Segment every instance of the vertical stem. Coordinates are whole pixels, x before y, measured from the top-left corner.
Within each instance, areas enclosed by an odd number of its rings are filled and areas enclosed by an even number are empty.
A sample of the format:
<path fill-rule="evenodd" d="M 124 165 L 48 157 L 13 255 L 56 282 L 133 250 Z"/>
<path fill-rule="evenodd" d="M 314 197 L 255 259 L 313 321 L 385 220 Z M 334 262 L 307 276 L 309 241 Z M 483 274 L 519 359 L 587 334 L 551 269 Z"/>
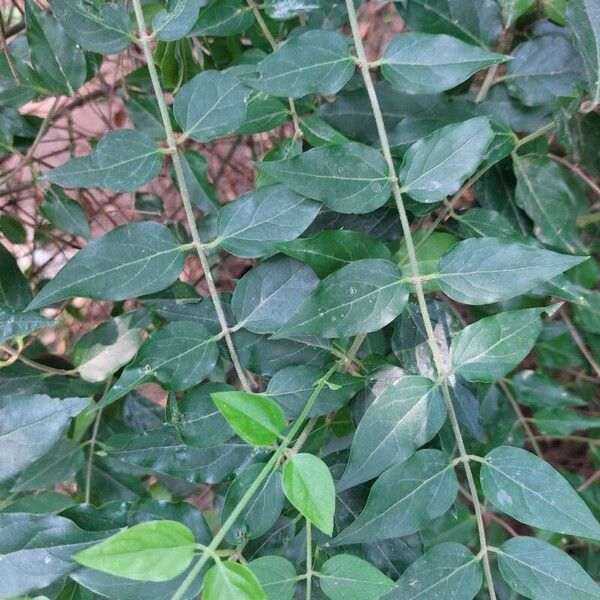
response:
<path fill-rule="evenodd" d="M 388 167 L 394 198 L 399 215 L 413 277 L 418 302 L 426 331 L 436 370 L 438 375 L 450 422 L 468 483 L 470 493 L 474 500 L 473 504 L 477 525 L 484 571 L 491 600 L 496 600 L 488 553 L 482 510 L 478 500 L 477 489 L 452 401 L 447 381 L 447 376 L 432 325 L 421 280 L 409 220 L 402 199 L 401 191 L 395 169 L 381 110 L 371 77 L 360 33 L 356 11 L 352 0 L 346 0 L 346 5 L 357 55 L 361 72 L 371 105 L 377 128 L 382 151 Z"/>
<path fill-rule="evenodd" d="M 310 521 L 306 520 L 306 597 L 305 595 L 306 600 L 311 600 L 312 592 L 312 578 L 313 574 L 312 565 L 312 536 L 311 525 Z"/>
<path fill-rule="evenodd" d="M 207 283 L 220 326 L 223 332 L 233 365 L 241 384 L 245 391 L 252 391 L 248 380 L 237 355 L 228 327 L 224 312 L 212 275 L 209 262 L 203 249 L 195 221 L 191 202 L 181 162 L 166 103 L 150 47 L 150 38 L 146 28 L 141 4 L 141 0 L 133 0 L 133 6 L 136 17 L 141 43 L 161 116 L 169 150 L 172 157 L 173 164 L 189 228 Z"/>

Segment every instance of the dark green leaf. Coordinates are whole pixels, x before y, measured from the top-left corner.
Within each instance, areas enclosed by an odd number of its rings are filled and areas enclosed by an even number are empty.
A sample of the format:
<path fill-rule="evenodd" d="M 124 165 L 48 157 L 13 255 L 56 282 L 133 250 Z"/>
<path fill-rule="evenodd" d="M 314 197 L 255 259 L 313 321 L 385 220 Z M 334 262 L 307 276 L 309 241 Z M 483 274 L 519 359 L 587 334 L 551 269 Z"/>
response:
<path fill-rule="evenodd" d="M 175 0 L 168 3 L 168 8 L 157 13 L 154 17 L 152 22 L 154 33 L 162 40 L 167 41 L 171 41 L 179 39 L 187 35 L 192 28 L 197 17 L 200 6 L 204 4 L 206 0 Z"/>
<path fill-rule="evenodd" d="M 502 8 L 502 12 L 505 24 L 508 27 L 512 26 L 519 18 L 530 11 L 535 5 L 535 0 L 500 0 L 500 4 Z"/>
<path fill-rule="evenodd" d="M 29 334 L 38 329 L 55 326 L 55 322 L 35 312 L 22 312 L 4 304 L 0 304 L 0 343 L 13 337 L 24 337 Z"/>
<path fill-rule="evenodd" d="M 211 36 L 222 37 L 230 36 L 241 33 L 247 29 L 253 24 L 254 20 L 250 7 L 240 0 L 215 0 L 201 9 L 197 19 L 191 30 L 190 35 L 195 36 Z"/>
<path fill-rule="evenodd" d="M 55 228 L 83 238 L 88 241 L 91 237 L 91 233 L 87 218 L 86 212 L 80 204 L 68 196 L 59 188 L 55 186 L 50 186 L 44 196 L 44 201 L 38 208 L 43 215 L 51 224 Z"/>
<path fill-rule="evenodd" d="M 585 401 L 570 392 L 546 375 L 540 372 L 536 372 L 529 370 L 524 370 L 516 374 L 512 379 L 512 387 L 515 395 L 521 404 L 538 408 L 559 408 L 569 406 L 576 406 L 585 405 Z"/>
<path fill-rule="evenodd" d="M 23 310 L 28 305 L 32 298 L 32 294 L 27 280 L 20 270 L 16 260 L 3 244 L 0 244 L 0 302 L 18 310 Z"/>

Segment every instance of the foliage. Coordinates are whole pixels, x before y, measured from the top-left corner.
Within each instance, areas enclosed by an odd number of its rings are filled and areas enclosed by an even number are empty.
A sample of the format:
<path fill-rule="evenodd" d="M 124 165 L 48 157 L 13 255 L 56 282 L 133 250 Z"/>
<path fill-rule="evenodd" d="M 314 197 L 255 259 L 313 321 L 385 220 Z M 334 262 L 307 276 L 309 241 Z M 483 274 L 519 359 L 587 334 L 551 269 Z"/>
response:
<path fill-rule="evenodd" d="M 68 598 L 250 600 L 478 599 L 531 598 L 599 599 L 600 424 L 595 387 L 600 380 L 600 270 L 597 265 L 600 188 L 600 4 L 595 0 L 399 0 L 394 4 L 359 8 L 371 28 L 383 23 L 383 10 L 407 26 L 369 61 L 355 1 L 212 0 L 25 0 L 23 15 L 9 24 L 0 65 L 0 159 L 18 164 L 0 176 L 1 186 L 30 161 L 52 120 L 24 117 L 26 103 L 71 95 L 103 78 L 103 66 L 122 59 L 131 67 L 117 85 L 131 125 L 89 140 L 91 146 L 33 174 L 45 231 L 34 231 L 9 214 L 1 216 L 0 277 L 0 598 Z M 221 205 L 201 150 L 229 135 L 261 137 L 254 188 Z M 103 234 L 91 227 L 78 193 L 91 189 L 133 194 L 137 215 Z M 38 250 L 51 246 L 51 231 L 66 236 L 78 250 L 50 277 L 24 263 L 18 249 L 30 239 Z M 50 335 L 82 319 L 98 300 L 110 308 L 104 319 L 65 348 Z M 186 222 L 164 219 L 163 198 L 149 192 L 158 177 L 175 184 Z M 229 289 L 220 279 L 221 267 L 232 256 L 247 268 Z"/>

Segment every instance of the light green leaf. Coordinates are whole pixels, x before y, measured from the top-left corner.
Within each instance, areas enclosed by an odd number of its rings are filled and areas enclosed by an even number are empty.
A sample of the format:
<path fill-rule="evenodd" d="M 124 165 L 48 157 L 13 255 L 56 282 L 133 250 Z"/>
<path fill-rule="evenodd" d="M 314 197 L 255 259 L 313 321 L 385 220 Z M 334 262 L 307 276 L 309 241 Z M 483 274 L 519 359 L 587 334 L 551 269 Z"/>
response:
<path fill-rule="evenodd" d="M 482 582 L 482 573 L 480 563 L 470 550 L 462 544 L 451 542 L 445 542 L 433 547 L 409 566 L 397 582 L 397 588 L 398 598 L 405 600 L 436 600 L 440 598 L 452 598 L 452 600 L 472 600 L 480 590 Z"/>
<path fill-rule="evenodd" d="M 273 185 L 254 190 L 243 195 L 235 201 L 226 204 L 219 212 L 217 218 L 218 237 L 210 244 L 220 245 L 229 252 L 237 256 L 254 258 L 274 252 L 277 243 L 294 239 L 300 235 L 312 222 L 319 211 L 319 204 L 300 195 L 282 185 Z"/>
<path fill-rule="evenodd" d="M 568 24 L 573 34 L 573 44 L 581 56 L 591 95 L 592 107 L 600 104 L 600 7 L 595 0 L 571 0 L 567 7 L 566 16 Z"/>
<path fill-rule="evenodd" d="M 87 218 L 86 212 L 80 204 L 68 196 L 58 187 L 51 185 L 47 190 L 44 196 L 44 200 L 42 204 L 38 206 L 38 210 L 50 223 L 55 228 L 73 235 L 81 237 L 88 241 L 91 237 L 91 233 Z"/>
<path fill-rule="evenodd" d="M 545 541 L 531 537 L 515 537 L 504 543 L 498 551 L 498 565 L 503 578 L 517 593 L 533 600 L 546 600 L 550 589 L 553 596 L 575 600 L 597 600 L 600 596 L 600 588 L 577 562 L 566 553 Z"/>
<path fill-rule="evenodd" d="M 297 573 L 293 564 L 288 560 L 280 556 L 263 556 L 250 562 L 248 565 L 259 581 L 265 593 L 268 600 L 292 600 L 296 584 Z"/>
<path fill-rule="evenodd" d="M 334 484 L 329 468 L 322 460 L 311 454 L 301 453 L 295 455 L 286 462 L 283 471 L 283 486 L 286 497 L 297 510 L 310 522 L 326 534 L 331 535 L 333 528 L 333 520 L 336 500 Z"/>
<path fill-rule="evenodd" d="M 187 35 L 192 28 L 194 23 L 197 18 L 200 7 L 207 0 L 174 0 L 169 3 L 168 8 L 161 11 L 156 14 L 153 19 L 152 24 L 154 32 L 160 40 L 167 41 L 172 41 L 177 40 Z"/>
<path fill-rule="evenodd" d="M 536 236 L 542 243 L 571 254 L 585 252 L 585 247 L 579 238 L 576 221 L 579 215 L 587 212 L 586 190 L 581 187 L 581 183 L 568 171 L 546 156 L 527 155 L 523 157 L 517 156 L 513 162 L 517 183 L 515 198 L 517 205 L 525 211 L 534 223 Z"/>
<path fill-rule="evenodd" d="M 497 509 L 528 525 L 559 533 L 579 536 L 600 540 L 600 525 L 579 495 L 559 473 L 545 461 L 522 449 L 507 446 L 493 449 L 485 458 L 480 473 L 482 487 L 487 500 Z"/>
<path fill-rule="evenodd" d="M 29 305 L 27 309 L 37 309 L 76 296 L 80 296 L 106 300 L 121 300 L 159 291 L 167 287 L 177 279 L 183 267 L 185 253 L 170 230 L 164 226 L 154 222 L 136 222 L 115 228 L 99 238 L 89 243 L 73 257 L 41 291 Z"/>
<path fill-rule="evenodd" d="M 193 559 L 195 548 L 195 541 L 192 532 L 184 525 L 176 521 L 166 520 L 147 521 L 126 529 L 96 545 L 74 555 L 74 559 L 82 565 L 114 575 L 142 581 L 166 581 L 175 577 L 184 571 Z"/>
<path fill-rule="evenodd" d="M 232 310 L 240 325 L 249 330 L 258 333 L 271 333 L 283 327 L 295 313 L 303 302 L 318 285 L 319 280 L 310 267 L 292 258 L 277 256 L 257 266 L 244 275 L 235 287 L 231 303 Z"/>
<path fill-rule="evenodd" d="M 225 37 L 235 35 L 240 33 L 252 26 L 254 19 L 250 7 L 240 0 L 215 0 L 201 9 L 197 19 L 190 32 L 189 36 L 206 36 Z"/>
<path fill-rule="evenodd" d="M 102 138 L 92 153 L 86 156 L 71 159 L 45 174 L 47 180 L 62 187 L 72 188 L 81 187 L 95 187 L 124 192 L 133 192 L 157 177 L 162 166 L 162 151 L 145 132 L 131 129 L 122 129 L 109 132 Z"/>
<path fill-rule="evenodd" d="M 385 48 L 381 62 L 381 74 L 400 91 L 411 94 L 424 94 L 441 92 L 457 86 L 481 69 L 506 61 L 506 57 L 463 42 L 455 37 L 414 32 L 396 35 Z"/>
<path fill-rule="evenodd" d="M 451 358 L 454 372 L 469 381 L 492 382 L 503 377 L 519 364 L 530 352 L 542 329 L 541 315 L 545 312 L 553 312 L 552 308 L 543 307 L 504 312 L 482 319 L 466 327 L 453 339 L 451 347 Z"/>
<path fill-rule="evenodd" d="M 371 488 L 366 505 L 356 520 L 338 534 L 330 544 L 335 546 L 362 543 L 368 543 L 407 535 L 422 530 L 430 521 L 446 512 L 455 500 L 458 489 L 458 482 L 453 468 L 440 450 L 427 449 L 418 451 L 404 462 L 394 465 L 384 472 L 375 482 Z"/>
<path fill-rule="evenodd" d="M 386 388 L 367 409 L 359 423 L 355 433 L 346 470 L 336 487 L 340 490 L 354 486 L 377 476 L 391 466 L 405 461 L 420 447 L 433 438 L 446 420 L 446 408 L 439 387 L 431 380 L 417 376 L 406 376 Z"/>
<path fill-rule="evenodd" d="M 180 89 L 176 95 L 173 109 L 173 113 L 185 136 L 199 142 L 207 142 L 233 133 L 244 121 L 246 113 L 246 103 L 250 90 L 244 87 L 238 77 L 230 70 L 222 71 L 206 70 L 195 76 Z"/>
<path fill-rule="evenodd" d="M 117 54 L 129 46 L 132 40 L 131 29 L 131 20 L 128 14 L 119 6 L 113 3 L 95 3 L 84 0 L 52 0 L 51 8 L 69 36 L 76 40 L 81 46 L 87 50 L 104 54 Z"/>
<path fill-rule="evenodd" d="M 477 305 L 486 304 L 515 297 L 529 291 L 572 267 L 585 261 L 588 257 L 578 256 L 569 256 L 517 242 L 492 238 L 462 240 L 440 259 L 438 280 L 442 291 L 456 301 L 466 304 Z"/>
<path fill-rule="evenodd" d="M 488 119 L 483 116 L 443 127 L 428 137 L 413 144 L 406 153 L 398 175 L 403 191 L 419 202 L 430 203 L 441 201 L 448 195 L 457 191 L 468 176 L 472 174 L 483 160 L 488 146 L 494 136 Z"/>
<path fill-rule="evenodd" d="M 365 560 L 352 555 L 340 554 L 328 559 L 319 571 L 319 580 L 322 591 L 332 600 L 337 600 L 341 598 L 345 600 L 377 600 L 382 596 L 391 591 L 395 586 L 394 582 Z"/>
<path fill-rule="evenodd" d="M 289 39 L 261 62 L 258 66 L 258 73 L 257 77 L 247 76 L 243 80 L 252 87 L 275 96 L 298 98 L 313 93 L 326 96 L 336 94 L 350 79 L 354 71 L 354 64 L 348 49 L 348 40 L 335 31 L 311 30 Z"/>
<path fill-rule="evenodd" d="M 280 407 L 266 395 L 235 391 L 217 392 L 211 394 L 212 399 L 231 427 L 240 437 L 249 443 L 258 446 L 269 445 L 276 442 L 285 426 L 285 416 Z"/>
<path fill-rule="evenodd" d="M 37 6 L 33 0 L 28 0 L 25 4 L 25 11 L 27 30 L 27 37 L 32 65 L 40 78 L 50 91 L 61 94 L 67 94 L 71 95 L 85 82 L 87 73 L 87 66 L 84 53 L 76 42 L 67 36 L 61 23 Z"/>
<path fill-rule="evenodd" d="M 535 0 L 499 0 L 502 10 L 503 19 L 507 27 L 511 27 L 519 18 L 532 9 L 535 5 Z"/>
<path fill-rule="evenodd" d="M 24 337 L 29 334 L 38 329 L 56 326 L 55 322 L 35 312 L 22 312 L 0 302 L 0 343 L 13 337 Z"/>
<path fill-rule="evenodd" d="M 89 398 L 68 398 L 61 400 L 44 395 L 33 395 L 22 397 L 13 396 L 0 398 L 0 454 L 3 458 L 0 462 L 0 482 L 17 474 L 45 454 L 65 433 L 73 417 L 83 411 L 89 405 Z"/>
<path fill-rule="evenodd" d="M 287 242 L 277 244 L 277 249 L 281 252 L 304 262 L 308 264 L 321 279 L 356 260 L 371 258 L 391 259 L 391 253 L 385 244 L 366 234 L 354 231 L 340 229 L 338 230 L 324 230 L 309 238 L 301 238 Z"/>
<path fill-rule="evenodd" d="M 408 299 L 407 287 L 400 281 L 400 274 L 394 263 L 381 259 L 365 259 L 355 261 L 326 277 L 285 326 L 277 332 L 276 337 L 288 337 L 296 335 L 313 335 L 328 338 L 343 337 L 376 331 L 394 320 L 402 311 Z"/>
<path fill-rule="evenodd" d="M 370 212 L 383 205 L 391 194 L 391 184 L 386 163 L 380 152 L 362 144 L 352 142 L 346 144 L 322 146 L 285 160 L 265 162 L 261 163 L 261 170 L 300 194 L 320 201 L 333 210 L 344 213 L 365 213 Z"/>
<path fill-rule="evenodd" d="M 202 598 L 205 600 L 267 600 L 267 597 L 259 581 L 252 571 L 246 566 L 242 564 L 229 561 L 219 561 L 208 571 L 204 579 L 202 591 Z"/>

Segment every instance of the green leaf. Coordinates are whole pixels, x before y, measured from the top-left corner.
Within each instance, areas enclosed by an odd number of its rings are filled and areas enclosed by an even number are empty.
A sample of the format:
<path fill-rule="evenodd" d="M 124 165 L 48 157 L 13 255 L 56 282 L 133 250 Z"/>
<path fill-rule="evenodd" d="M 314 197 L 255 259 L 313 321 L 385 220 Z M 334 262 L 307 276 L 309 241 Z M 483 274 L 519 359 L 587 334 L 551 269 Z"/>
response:
<path fill-rule="evenodd" d="M 108 132 L 100 141 L 93 152 L 86 156 L 71 159 L 45 174 L 47 180 L 62 187 L 72 188 L 81 187 L 95 187 L 124 192 L 133 192 L 157 177 L 162 166 L 162 151 L 145 132 L 129 129 L 123 129 Z"/>
<path fill-rule="evenodd" d="M 516 374 L 512 379 L 511 384 L 515 395 L 521 404 L 538 408 L 559 408 L 569 406 L 577 406 L 586 405 L 585 401 L 574 394 L 569 392 L 562 386 L 542 372 L 536 372 L 529 370 L 524 370 Z"/>
<path fill-rule="evenodd" d="M 568 253 L 580 253 L 586 250 L 579 238 L 576 223 L 578 215 L 587 212 L 586 191 L 581 187 L 581 183 L 568 171 L 546 156 L 529 155 L 524 157 L 517 156 L 513 162 L 517 181 L 515 200 L 534 222 L 536 236 L 542 243 Z"/>
<path fill-rule="evenodd" d="M 87 66 L 84 53 L 76 42 L 67 36 L 61 23 L 37 6 L 33 0 L 29 0 L 25 3 L 26 31 L 32 65 L 40 78 L 50 91 L 60 94 L 66 94 L 71 95 L 85 82 L 87 74 Z"/>
<path fill-rule="evenodd" d="M 243 86 L 239 78 L 231 70 L 223 71 L 206 70 L 195 76 L 180 89 L 176 95 L 173 109 L 173 113 L 185 136 L 199 142 L 207 142 L 219 137 L 231 134 L 243 123 L 246 113 L 246 102 L 250 91 Z"/>
<path fill-rule="evenodd" d="M 0 233 L 4 234 L 8 241 L 14 244 L 25 244 L 27 240 L 27 232 L 23 225 L 19 220 L 7 215 L 0 215 Z"/>
<path fill-rule="evenodd" d="M 511 26 L 522 16 L 529 12 L 535 5 L 535 0 L 500 0 L 500 4 L 502 9 L 502 13 L 504 21 L 507 27 Z"/>
<path fill-rule="evenodd" d="M 69 36 L 76 40 L 84 49 L 104 54 L 116 54 L 127 48 L 131 43 L 131 20 L 128 14 L 118 5 L 111 3 L 97 3 L 84 0 L 52 0 L 51 8 Z"/>
<path fill-rule="evenodd" d="M 239 34 L 253 25 L 254 18 L 250 9 L 245 3 L 240 0 L 215 0 L 201 9 L 197 19 L 190 33 L 191 36 L 206 36 L 225 37 Z"/>
<path fill-rule="evenodd" d="M 577 562 L 567 554 L 543 540 L 530 537 L 515 537 L 504 543 L 498 551 L 498 565 L 503 578 L 515 592 L 533 600 L 547 600 L 549 589 L 553 595 L 571 600 L 592 600 L 600 597 L 600 588 Z"/>
<path fill-rule="evenodd" d="M 202 594 L 203 599 L 208 600 L 267 600 L 267 597 L 259 581 L 252 571 L 246 566 L 242 564 L 229 561 L 219 561 L 208 571 L 204 579 Z"/>
<path fill-rule="evenodd" d="M 187 35 L 192 28 L 194 23 L 197 18 L 200 7 L 206 0 L 175 0 L 168 3 L 168 8 L 159 12 L 153 17 L 152 24 L 154 32 L 160 40 L 167 41 L 172 41 L 177 40 Z"/>
<path fill-rule="evenodd" d="M 339 229 L 341 230 L 324 230 L 309 238 L 301 238 L 287 242 L 277 244 L 277 249 L 287 255 L 307 263 L 320 278 L 324 278 L 340 268 L 358 260 L 372 258 L 391 259 L 391 253 L 385 244 L 368 235 L 359 232 Z"/>
<path fill-rule="evenodd" d="M 216 191 L 209 180 L 208 173 L 208 163 L 205 157 L 198 152 L 191 150 L 186 150 L 180 154 L 184 178 L 191 202 L 202 211 L 206 213 L 212 213 L 219 209 L 220 205 Z M 176 181 L 176 174 L 173 168 L 172 179 Z"/>
<path fill-rule="evenodd" d="M 333 144 L 347 144 L 350 140 L 345 136 L 332 127 L 323 119 L 315 115 L 308 115 L 301 120 L 300 127 L 304 138 L 311 146 L 315 147 Z"/>
<path fill-rule="evenodd" d="M 443 127 L 430 136 L 413 144 L 406 153 L 398 175 L 403 191 L 419 202 L 430 203 L 441 201 L 448 195 L 457 191 L 468 176 L 472 174 L 483 160 L 486 150 L 494 135 L 488 119 L 484 117 L 478 117 L 457 124 L 453 124 Z"/>
<path fill-rule="evenodd" d="M 3 458 L 0 464 L 0 482 L 17 474 L 49 451 L 68 429 L 72 417 L 82 412 L 90 404 L 87 398 L 67 398 L 62 400 L 39 394 L 22 397 L 0 397 L 0 454 Z"/>
<path fill-rule="evenodd" d="M 479 70 L 506 61 L 507 57 L 484 50 L 479 47 L 468 44 L 448 35 L 436 35 L 424 33 L 410 32 L 394 36 L 385 49 L 381 61 L 381 74 L 400 91 L 411 94 L 424 94 L 441 92 L 455 87 L 466 80 Z"/>
<path fill-rule="evenodd" d="M 27 280 L 20 270 L 16 260 L 3 244 L 0 244 L 0 302 L 17 310 L 24 310 L 32 299 L 32 294 Z"/>
<path fill-rule="evenodd" d="M 345 600 L 377 600 L 382 596 L 391 591 L 395 586 L 394 582 L 369 563 L 355 556 L 345 554 L 341 554 L 328 559 L 319 571 L 319 580 L 323 593 L 333 600 L 341 598 Z"/>
<path fill-rule="evenodd" d="M 537 429 L 542 433 L 549 436 L 567 436 L 579 431 L 583 431 L 600 428 L 600 419 L 597 417 L 554 408 L 556 409 L 544 409 L 533 412 L 533 421 Z"/>
<path fill-rule="evenodd" d="M 280 472 L 276 470 L 271 473 L 239 514 L 225 536 L 226 541 L 232 544 L 237 545 L 259 537 L 268 531 L 276 522 L 284 507 L 284 497 Z M 221 513 L 221 522 L 224 523 L 236 508 L 247 491 L 265 467 L 264 463 L 257 463 L 244 470 L 236 477 L 227 490 Z"/>
<path fill-rule="evenodd" d="M 30 303 L 27 309 L 35 309 L 50 305 L 75 296 L 81 296 L 106 300 L 120 300 L 159 291 L 167 287 L 177 279 L 183 267 L 184 259 L 184 251 L 168 228 L 155 222 L 136 222 L 115 228 L 99 238 L 89 243 L 73 257 Z"/>
<path fill-rule="evenodd" d="M 451 542 L 447 542 L 436 545 L 429 550 L 408 567 L 396 584 L 398 597 L 404 600 L 435 600 L 439 598 L 450 597 L 454 600 L 472 600 L 479 592 L 482 582 L 482 573 L 480 563 L 470 550 L 462 544 Z"/>
<path fill-rule="evenodd" d="M 467 380 L 490 383 L 503 377 L 519 364 L 530 352 L 542 329 L 541 315 L 545 312 L 553 312 L 552 308 L 543 307 L 504 312 L 480 320 L 466 327 L 453 339 L 451 347 L 451 356 L 454 372 Z"/>
<path fill-rule="evenodd" d="M 25 337 L 36 330 L 47 327 L 53 327 L 57 324 L 52 320 L 48 319 L 37 313 L 33 312 L 22 312 L 11 307 L 0 303 L 0 343 L 13 337 Z"/>
<path fill-rule="evenodd" d="M 333 210 L 344 213 L 363 213 L 370 212 L 383 205 L 391 194 L 391 184 L 386 163 L 380 152 L 362 144 L 352 142 L 347 144 L 322 146 L 285 160 L 265 162 L 261 163 L 261 171 L 265 172 L 300 194 L 320 201 Z"/>
<path fill-rule="evenodd" d="M 354 64 L 348 50 L 348 40 L 335 31 L 311 30 L 290 38 L 257 65 L 258 76 L 248 76 L 244 78 L 245 83 L 256 89 L 275 96 L 298 98 L 313 93 L 326 96 L 335 94 L 349 81 L 354 72 Z"/>
<path fill-rule="evenodd" d="M 600 525 L 585 503 L 564 478 L 545 461 L 524 450 L 507 446 L 495 448 L 485 457 L 481 470 L 481 484 L 487 500 L 497 509 L 528 525 L 551 531 L 594 539 L 600 539 Z"/>
<path fill-rule="evenodd" d="M 236 285 L 231 302 L 233 312 L 240 326 L 257 333 L 271 333 L 283 327 L 295 313 L 303 302 L 318 285 L 319 280 L 310 267 L 294 259 L 277 256 L 250 270 Z"/>
<path fill-rule="evenodd" d="M 292 600 L 296 584 L 297 573 L 293 564 L 288 560 L 280 556 L 263 556 L 250 562 L 248 566 L 252 571 L 259 581 L 265 593 L 268 600 Z"/>
<path fill-rule="evenodd" d="M 504 80 L 510 95 L 522 102 L 526 106 L 533 106 L 552 103 L 557 96 L 571 96 L 573 85 L 581 76 L 581 61 L 566 36 L 559 33 L 535 37 L 518 45 L 512 54 L 513 60 L 508 63 Z"/>
<path fill-rule="evenodd" d="M 393 263 L 380 259 L 365 259 L 353 262 L 326 277 L 285 326 L 277 332 L 276 337 L 288 337 L 298 335 L 313 335 L 328 338 L 343 337 L 376 331 L 394 320 L 403 310 L 408 299 L 408 292 L 401 280 L 399 271 Z"/>
<path fill-rule="evenodd" d="M 362 543 L 368 543 L 407 535 L 422 530 L 430 521 L 446 512 L 455 500 L 458 489 L 458 483 L 453 467 L 439 450 L 428 449 L 418 451 L 405 461 L 394 465 L 384 472 L 375 482 L 371 488 L 366 505 L 356 520 L 338 534 L 330 544 L 335 546 Z"/>
<path fill-rule="evenodd" d="M 87 240 L 91 239 L 91 233 L 87 218 L 86 212 L 80 204 L 68 196 L 59 188 L 55 186 L 50 186 L 45 193 L 43 202 L 38 208 L 40 212 L 50 223 L 55 228 Z"/>
<path fill-rule="evenodd" d="M 466 304 L 477 305 L 486 304 L 515 297 L 529 291 L 572 267 L 585 261 L 587 257 L 565 255 L 517 242 L 492 238 L 462 240 L 440 259 L 438 280 L 442 291 L 456 301 Z"/>
<path fill-rule="evenodd" d="M 285 417 L 283 411 L 275 402 L 265 395 L 234 391 L 230 392 L 216 392 L 211 394 L 212 399 L 231 427 L 240 437 L 249 443 L 258 446 L 269 445 L 276 442 L 285 426 Z"/>
<path fill-rule="evenodd" d="M 413 376 L 406 376 L 386 388 L 367 409 L 359 423 L 353 440 L 346 470 L 337 485 L 338 491 L 353 486 L 377 476 L 391 466 L 403 462 L 422 446 L 434 437 L 446 420 L 446 407 L 438 386 L 432 381 L 423 377 Z"/>
<path fill-rule="evenodd" d="M 334 483 L 328 467 L 322 460 L 312 454 L 300 453 L 293 456 L 285 464 L 283 471 L 283 487 L 285 495 L 292 505 L 311 523 L 326 534 L 331 535 L 333 528 L 333 520 L 335 509 L 335 492 Z"/>
<path fill-rule="evenodd" d="M 573 34 L 573 43 L 583 60 L 583 64 L 590 90 L 592 107 L 600 104 L 600 8 L 594 0 L 572 0 L 567 7 L 566 16 L 568 24 Z"/>
<path fill-rule="evenodd" d="M 254 190 L 243 195 L 235 201 L 227 204 L 217 214 L 217 224 L 218 234 L 212 245 L 220 245 L 229 252 L 237 256 L 254 258 L 274 252 L 277 243 L 295 239 L 312 223 L 319 211 L 319 204 L 300 195 L 282 185 L 274 185 Z"/>
<path fill-rule="evenodd" d="M 166 581 L 175 577 L 184 571 L 194 558 L 195 542 L 192 532 L 184 525 L 176 521 L 166 520 L 147 521 L 126 529 L 105 540 L 100 543 L 74 555 L 73 558 L 82 565 L 114 575 L 142 581 Z"/>

